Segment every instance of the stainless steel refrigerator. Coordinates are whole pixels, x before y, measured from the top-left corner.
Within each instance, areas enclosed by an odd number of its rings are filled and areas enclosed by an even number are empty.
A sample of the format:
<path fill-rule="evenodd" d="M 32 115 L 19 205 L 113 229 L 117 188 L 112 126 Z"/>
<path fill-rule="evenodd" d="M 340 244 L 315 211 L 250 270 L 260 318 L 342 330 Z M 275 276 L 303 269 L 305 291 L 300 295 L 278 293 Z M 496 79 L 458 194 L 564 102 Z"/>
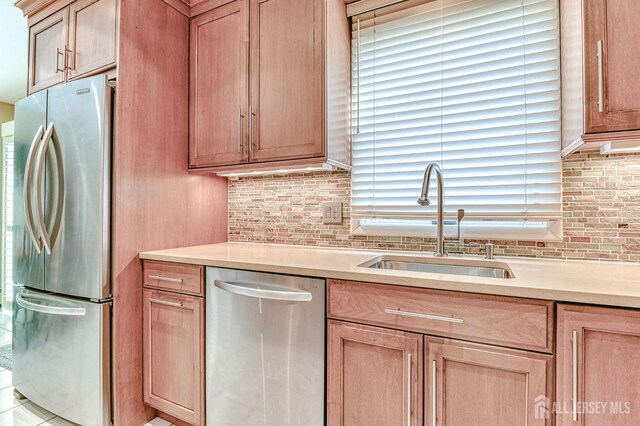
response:
<path fill-rule="evenodd" d="M 104 75 L 100 75 L 64 84 L 34 94 L 17 103 L 15 111 L 15 133 L 13 259 L 14 294 L 13 335 L 13 385 L 18 392 L 44 408 L 70 421 L 83 425 L 108 425 L 111 419 L 110 376 L 110 341 L 111 295 L 109 268 L 110 260 L 110 206 L 111 108 L 113 95 Z"/>

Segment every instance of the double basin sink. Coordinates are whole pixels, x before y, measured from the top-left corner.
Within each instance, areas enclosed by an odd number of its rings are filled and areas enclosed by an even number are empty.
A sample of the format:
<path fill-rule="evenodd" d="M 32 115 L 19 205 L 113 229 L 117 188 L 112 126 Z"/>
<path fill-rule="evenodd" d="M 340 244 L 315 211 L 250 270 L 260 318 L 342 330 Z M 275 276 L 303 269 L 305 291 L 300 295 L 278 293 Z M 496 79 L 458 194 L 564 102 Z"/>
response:
<path fill-rule="evenodd" d="M 405 271 L 431 273 L 459 275 L 492 278 L 506 279 L 515 278 L 508 265 L 502 262 L 483 260 L 451 258 L 444 257 L 438 258 L 431 258 L 414 256 L 392 255 L 384 255 L 371 259 L 358 266 L 366 268 Z"/>

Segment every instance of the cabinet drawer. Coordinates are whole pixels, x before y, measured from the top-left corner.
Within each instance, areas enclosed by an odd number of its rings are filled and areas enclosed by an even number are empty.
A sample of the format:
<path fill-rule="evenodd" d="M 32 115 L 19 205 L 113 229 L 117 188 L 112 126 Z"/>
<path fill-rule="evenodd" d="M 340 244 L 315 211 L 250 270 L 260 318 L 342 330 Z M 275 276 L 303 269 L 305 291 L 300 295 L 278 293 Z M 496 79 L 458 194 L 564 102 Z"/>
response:
<path fill-rule="evenodd" d="M 189 293 L 199 295 L 203 295 L 203 267 L 201 266 L 151 261 L 144 261 L 143 268 L 143 282 L 145 287 L 161 289 L 183 293 Z"/>
<path fill-rule="evenodd" d="M 331 280 L 328 283 L 328 316 L 332 318 L 384 326 L 392 328 L 466 340 L 551 353 L 553 338 L 554 302 L 495 296 L 356 282 Z"/>

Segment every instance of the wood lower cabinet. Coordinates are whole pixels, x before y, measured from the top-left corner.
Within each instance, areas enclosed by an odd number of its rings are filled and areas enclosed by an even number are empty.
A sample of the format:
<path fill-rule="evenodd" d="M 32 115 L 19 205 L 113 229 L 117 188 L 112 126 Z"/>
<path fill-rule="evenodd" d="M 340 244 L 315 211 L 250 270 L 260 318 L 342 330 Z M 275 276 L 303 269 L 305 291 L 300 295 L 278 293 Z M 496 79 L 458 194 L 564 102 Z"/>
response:
<path fill-rule="evenodd" d="M 329 280 L 327 297 L 328 317 L 328 417 L 330 426 L 357 425 L 485 426 L 552 426 L 553 420 L 550 404 L 554 394 L 553 357 L 554 304 L 551 302 L 376 284 Z M 414 399 L 418 393 L 424 394 L 418 403 Z M 409 409 L 412 417 L 408 423 Z"/>
<path fill-rule="evenodd" d="M 640 311 L 572 305 L 559 305 L 558 312 L 557 358 L 557 426 L 627 426 L 640 424 Z"/>
<path fill-rule="evenodd" d="M 427 335 L 431 335 L 549 353 L 553 351 L 554 321 L 554 303 L 549 301 L 495 296 L 358 282 L 337 280 L 328 280 L 328 316 L 332 318 L 415 332 Z"/>
<path fill-rule="evenodd" d="M 190 62 L 190 136 L 189 149 L 190 167 L 196 167 L 246 163 L 249 159 L 249 151 L 247 147 L 249 112 L 248 108 L 249 40 L 248 0 L 236 0 L 191 19 Z"/>
<path fill-rule="evenodd" d="M 552 400 L 553 388 L 552 374 L 553 356 L 483 345 L 428 337 L 426 341 L 425 358 L 426 381 L 425 386 L 425 412 L 426 424 L 432 426 L 552 426 L 552 414 L 547 408 L 547 401 Z"/>
<path fill-rule="evenodd" d="M 636 0 L 584 0 L 584 64 L 586 133 L 640 130 L 640 86 L 637 82 L 637 71 L 640 67 L 640 55 L 635 54 L 640 43 L 640 28 L 637 24 L 640 20 L 640 3 Z"/>
<path fill-rule="evenodd" d="M 87 76 L 115 67 L 116 61 L 118 17 L 117 9 L 118 5 L 117 0 L 78 0 L 74 2 L 59 2 L 65 7 L 51 14 L 39 18 L 39 13 L 47 13 L 56 3 L 29 17 L 29 22 L 37 22 L 29 27 L 28 93 L 30 94 L 63 82 Z"/>
<path fill-rule="evenodd" d="M 422 391 L 423 387 L 422 360 L 422 351 L 423 339 L 421 335 L 336 321 L 328 321 L 328 393 L 327 422 L 328 426 L 393 426 L 422 425 Z"/>
<path fill-rule="evenodd" d="M 144 289 L 143 328 L 144 362 L 144 402 L 150 406 L 194 425 L 204 425 L 204 317 L 204 299 L 200 297 L 150 289 Z"/>

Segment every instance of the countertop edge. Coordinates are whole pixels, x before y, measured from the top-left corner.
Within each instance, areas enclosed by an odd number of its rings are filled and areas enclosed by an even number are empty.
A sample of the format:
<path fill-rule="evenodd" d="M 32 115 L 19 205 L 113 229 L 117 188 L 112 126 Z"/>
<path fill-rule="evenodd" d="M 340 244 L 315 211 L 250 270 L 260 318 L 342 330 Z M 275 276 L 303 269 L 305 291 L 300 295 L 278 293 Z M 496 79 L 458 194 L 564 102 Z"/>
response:
<path fill-rule="evenodd" d="M 390 275 L 372 274 L 365 272 L 350 272 L 327 269 L 318 269 L 301 266 L 290 266 L 261 264 L 239 261 L 225 261 L 173 255 L 166 255 L 143 252 L 138 255 L 141 260 L 150 260 L 215 267 L 314 277 L 328 279 L 345 280 L 392 285 L 480 294 L 545 300 L 549 300 L 561 303 L 580 303 L 616 307 L 640 309 L 640 297 L 629 295 L 621 295 L 589 292 L 584 290 L 578 292 L 548 288 L 519 286 L 497 285 L 440 280 L 427 278 L 403 277 Z"/>

